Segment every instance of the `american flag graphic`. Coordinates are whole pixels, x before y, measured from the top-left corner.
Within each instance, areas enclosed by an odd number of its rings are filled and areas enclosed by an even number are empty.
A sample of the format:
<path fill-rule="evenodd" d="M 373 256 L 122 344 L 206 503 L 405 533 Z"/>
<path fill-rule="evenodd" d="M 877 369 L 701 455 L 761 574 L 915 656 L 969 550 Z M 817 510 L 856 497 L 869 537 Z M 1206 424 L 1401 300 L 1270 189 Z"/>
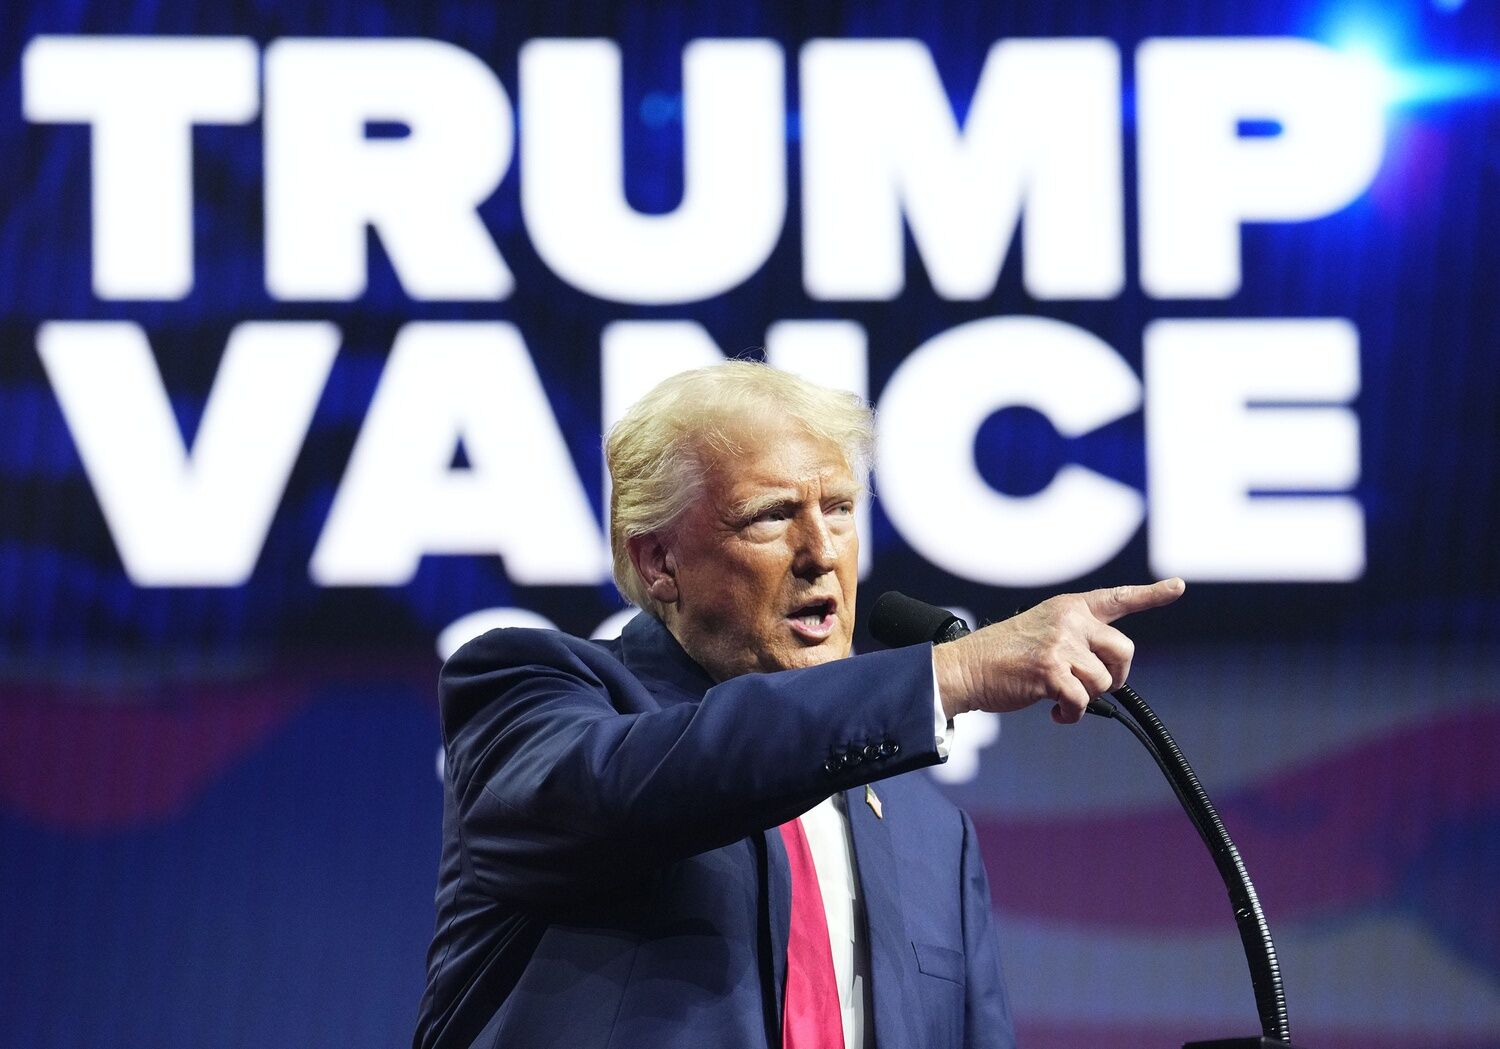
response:
<path fill-rule="evenodd" d="M 419 988 L 437 846 L 436 720 L 426 667 L 310 665 L 168 681 L 111 670 L 86 685 L 10 684 L 0 700 L 0 907 L 7 971 L 0 997 L 0 1046 L 404 1045 Z M 1278 946 L 1297 1043 L 1339 1049 L 1500 1046 L 1500 764 L 1500 706 L 1479 690 L 1494 662 L 1475 656 L 1431 673 L 1420 658 L 1375 660 L 1370 653 L 1223 649 L 1144 656 L 1133 678 L 1192 759 L 1254 877 Z M 1143 1049 L 1258 1030 L 1247 972 L 1224 892 L 1205 850 L 1149 758 L 1119 727 L 1096 719 L 1061 729 L 1039 709 L 1006 717 L 998 734 L 978 720 L 968 735 L 967 777 L 939 781 L 974 816 L 984 848 L 1022 1044 L 1033 1049 Z"/>

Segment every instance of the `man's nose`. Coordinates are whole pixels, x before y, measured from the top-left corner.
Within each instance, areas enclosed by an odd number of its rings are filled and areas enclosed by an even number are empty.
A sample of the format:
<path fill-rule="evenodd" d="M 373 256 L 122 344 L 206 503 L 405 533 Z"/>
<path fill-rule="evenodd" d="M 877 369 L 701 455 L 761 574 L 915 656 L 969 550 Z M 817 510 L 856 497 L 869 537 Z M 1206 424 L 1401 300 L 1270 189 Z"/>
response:
<path fill-rule="evenodd" d="M 808 514 L 798 530 L 798 540 L 794 570 L 809 578 L 815 578 L 833 571 L 837 564 L 838 553 L 834 537 L 824 514 L 818 509 Z"/>

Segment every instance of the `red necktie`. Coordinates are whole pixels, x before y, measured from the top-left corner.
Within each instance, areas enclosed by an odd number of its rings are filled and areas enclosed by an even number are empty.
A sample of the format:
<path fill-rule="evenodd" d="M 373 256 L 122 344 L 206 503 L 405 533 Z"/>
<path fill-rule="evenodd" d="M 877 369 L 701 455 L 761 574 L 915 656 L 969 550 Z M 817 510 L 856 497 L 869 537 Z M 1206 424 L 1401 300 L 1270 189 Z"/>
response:
<path fill-rule="evenodd" d="M 842 1018 L 825 911 L 811 851 L 800 821 L 794 820 L 779 826 L 787 851 L 791 875 L 791 910 L 782 1029 L 783 1049 L 844 1049 Z"/>

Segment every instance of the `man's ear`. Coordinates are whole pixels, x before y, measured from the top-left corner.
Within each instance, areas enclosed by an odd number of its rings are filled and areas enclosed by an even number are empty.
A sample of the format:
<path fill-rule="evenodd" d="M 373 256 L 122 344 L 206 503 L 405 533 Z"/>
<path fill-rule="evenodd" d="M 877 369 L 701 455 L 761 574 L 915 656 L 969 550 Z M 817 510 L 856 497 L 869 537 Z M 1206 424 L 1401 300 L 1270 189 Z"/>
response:
<path fill-rule="evenodd" d="M 650 597 L 663 605 L 673 604 L 678 600 L 677 565 L 675 556 L 657 532 L 627 538 L 627 551 L 636 571 L 645 584 L 646 590 Z"/>

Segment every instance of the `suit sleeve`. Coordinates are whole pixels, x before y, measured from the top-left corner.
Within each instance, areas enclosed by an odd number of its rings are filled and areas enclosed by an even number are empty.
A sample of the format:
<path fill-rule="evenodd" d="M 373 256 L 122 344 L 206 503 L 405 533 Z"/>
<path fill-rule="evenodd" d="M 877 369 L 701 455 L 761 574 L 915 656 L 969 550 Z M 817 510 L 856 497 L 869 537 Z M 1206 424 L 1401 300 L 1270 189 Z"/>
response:
<path fill-rule="evenodd" d="M 1015 1049 L 1016 1044 L 1008 994 L 1002 970 L 995 917 L 976 832 L 970 817 L 963 812 L 962 903 L 966 963 L 965 1049 Z"/>
<path fill-rule="evenodd" d="M 594 886 L 618 885 L 622 875 L 647 876 L 673 860 L 725 845 L 793 817 L 838 790 L 938 762 L 933 732 L 931 650 L 925 646 L 859 656 L 803 670 L 746 675 L 710 688 L 702 700 L 639 713 L 621 713 L 602 674 L 558 633 L 499 629 L 468 644 L 445 665 L 440 687 L 447 767 L 465 850 L 479 884 L 494 896 L 541 902 Z"/>

